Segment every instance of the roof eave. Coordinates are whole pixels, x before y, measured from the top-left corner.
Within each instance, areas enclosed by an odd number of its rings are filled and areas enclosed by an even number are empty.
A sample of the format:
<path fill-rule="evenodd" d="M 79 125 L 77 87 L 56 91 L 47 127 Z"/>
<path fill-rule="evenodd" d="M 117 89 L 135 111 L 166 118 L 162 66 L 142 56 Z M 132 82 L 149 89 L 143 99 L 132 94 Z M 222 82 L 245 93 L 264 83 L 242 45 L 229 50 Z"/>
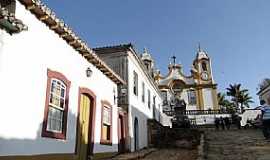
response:
<path fill-rule="evenodd" d="M 92 49 L 88 47 L 86 43 L 82 40 L 61 20 L 57 18 L 54 12 L 53 12 L 47 7 L 38 0 L 17 0 L 20 2 L 33 14 L 41 21 L 57 34 L 64 40 L 72 47 L 82 55 L 88 62 L 93 64 L 96 67 L 108 77 L 117 84 L 121 84 L 125 85 L 127 83 L 122 79 L 97 56 Z"/>

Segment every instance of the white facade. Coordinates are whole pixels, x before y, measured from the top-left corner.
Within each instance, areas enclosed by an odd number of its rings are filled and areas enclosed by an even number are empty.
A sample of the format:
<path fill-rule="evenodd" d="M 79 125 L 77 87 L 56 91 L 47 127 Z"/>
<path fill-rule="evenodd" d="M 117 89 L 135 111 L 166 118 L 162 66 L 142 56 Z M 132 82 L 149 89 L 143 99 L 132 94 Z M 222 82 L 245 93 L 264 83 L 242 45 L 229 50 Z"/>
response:
<path fill-rule="evenodd" d="M 147 121 L 148 119 L 152 119 L 154 114 L 153 113 L 155 110 L 155 116 L 156 120 L 160 120 L 162 115 L 163 116 L 167 116 L 159 113 L 163 112 L 162 111 L 162 99 L 158 89 L 154 87 L 153 83 L 146 74 L 138 60 L 133 53 L 129 52 L 128 55 L 128 73 L 129 79 L 128 77 L 129 83 L 128 81 L 129 108 L 129 134 L 131 138 L 131 143 L 130 150 L 133 151 L 135 150 L 135 141 L 134 128 L 135 118 L 139 119 L 138 120 L 138 148 L 136 149 L 141 149 L 148 146 L 148 140 Z M 133 94 L 133 84 L 134 84 L 133 80 L 134 80 L 133 76 L 134 70 L 138 75 L 138 95 Z M 142 98 L 142 82 L 146 83 L 145 84 L 145 100 L 143 103 Z M 150 101 L 151 99 L 150 109 L 148 106 L 148 90 L 150 90 Z M 154 109 L 153 106 L 154 108 L 153 102 L 154 97 L 156 97 L 156 104 Z"/>
<path fill-rule="evenodd" d="M 209 110 L 209 109 L 213 110 L 214 109 L 213 98 L 214 100 L 213 95 L 212 89 L 206 88 L 207 89 L 202 89 L 203 95 L 203 99 L 205 110 Z"/>
<path fill-rule="evenodd" d="M 118 152 L 117 119 L 118 117 L 117 104 L 114 103 L 114 95 L 113 90 L 117 88 L 116 84 L 99 70 L 84 58 L 48 27 L 27 10 L 22 4 L 17 3 L 16 12 L 16 17 L 21 20 L 28 26 L 28 30 L 11 36 L 1 29 L 0 38 L 0 98 L 0 156 L 23 155 L 49 154 L 54 153 L 74 153 L 76 141 L 76 128 L 77 124 L 79 87 L 84 87 L 89 89 L 96 95 L 96 115 L 94 133 L 94 153 L 105 152 Z M 44 111 L 46 95 L 47 75 L 47 68 L 61 73 L 66 76 L 71 83 L 69 98 L 67 126 L 66 140 L 60 140 L 41 137 L 42 124 L 44 116 Z M 101 129 L 101 100 L 107 100 L 112 106 L 112 145 L 100 145 Z M 91 77 L 87 78 L 85 72 L 88 67 L 92 69 L 93 73 Z"/>

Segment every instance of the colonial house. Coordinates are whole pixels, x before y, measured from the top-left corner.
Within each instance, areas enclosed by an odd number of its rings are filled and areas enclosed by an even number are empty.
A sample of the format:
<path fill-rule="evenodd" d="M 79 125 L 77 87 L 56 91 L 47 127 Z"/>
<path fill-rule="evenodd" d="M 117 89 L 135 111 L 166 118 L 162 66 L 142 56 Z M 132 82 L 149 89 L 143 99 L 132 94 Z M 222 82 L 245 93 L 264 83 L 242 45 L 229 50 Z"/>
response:
<path fill-rule="evenodd" d="M 159 88 L 154 81 L 153 76 L 153 68 L 154 64 L 149 53 L 145 50 L 141 58 L 138 52 L 134 48 L 133 44 L 122 44 L 124 45 L 110 46 L 106 47 L 94 48 L 94 51 L 127 83 L 126 87 L 119 88 L 118 98 L 119 106 L 125 109 L 128 113 L 128 135 L 129 139 L 127 143 L 127 148 L 131 151 L 138 150 L 148 146 L 148 134 L 147 121 L 150 119 L 154 119 L 164 126 L 170 125 L 170 120 L 166 115 L 162 113 L 162 99 Z"/>
<path fill-rule="evenodd" d="M 50 9 L 37 0 L 0 0 L 0 19 L 0 109 L 0 159 L 12 160 L 16 159 L 25 160 L 33 159 L 60 160 L 89 159 L 89 157 L 98 157 L 118 152 L 120 143 L 126 137 L 124 124 L 125 114 L 122 109 L 117 106 L 117 96 L 118 85 L 124 86 L 125 82 L 96 55 L 62 20 L 58 19 Z M 139 106 L 132 112 L 138 112 L 129 123 L 135 123 L 140 132 L 135 134 L 143 134 L 145 128 L 139 125 L 141 121 L 146 122 L 144 116 L 151 117 L 152 106 L 142 105 L 141 99 L 138 88 L 134 91 L 130 88 L 129 93 L 138 99 Z M 128 78 L 131 84 L 133 79 L 145 81 L 145 87 L 151 91 L 151 102 L 155 95 L 157 105 L 160 101 L 158 91 L 151 82 L 147 80 L 147 76 L 140 68 L 135 56 L 127 58 L 138 66 L 131 66 L 130 71 L 135 73 Z M 145 146 L 145 139 L 142 135 L 142 140 L 138 141 L 141 147 Z M 147 112 L 140 111 L 143 107 L 147 109 Z"/>

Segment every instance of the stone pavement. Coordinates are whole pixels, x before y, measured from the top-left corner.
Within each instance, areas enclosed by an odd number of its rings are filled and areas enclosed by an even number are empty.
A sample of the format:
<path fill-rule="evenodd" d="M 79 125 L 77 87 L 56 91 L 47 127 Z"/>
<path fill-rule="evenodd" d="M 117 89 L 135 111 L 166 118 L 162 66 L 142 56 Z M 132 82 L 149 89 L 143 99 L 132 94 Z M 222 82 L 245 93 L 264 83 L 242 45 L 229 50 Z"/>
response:
<path fill-rule="evenodd" d="M 161 149 L 148 155 L 143 159 L 141 160 L 196 160 L 197 158 L 197 150 L 195 149 L 191 150 L 185 149 L 180 149 L 174 148 L 176 149 Z"/>
<path fill-rule="evenodd" d="M 262 134 L 261 130 L 248 129 L 246 130 L 216 131 L 212 130 L 206 131 L 205 136 L 206 134 L 206 142 L 207 150 L 206 148 L 207 155 L 206 159 L 209 160 L 270 160 L 270 142 L 265 141 L 265 140 Z"/>
<path fill-rule="evenodd" d="M 152 149 L 144 149 L 139 152 L 129 153 L 119 155 L 113 158 L 113 160 L 139 160 L 137 159 L 144 160 L 196 160 L 197 156 L 197 150 L 195 149 L 191 150 L 185 149 L 178 149 L 174 148 L 170 149 L 156 149 L 150 148 Z"/>

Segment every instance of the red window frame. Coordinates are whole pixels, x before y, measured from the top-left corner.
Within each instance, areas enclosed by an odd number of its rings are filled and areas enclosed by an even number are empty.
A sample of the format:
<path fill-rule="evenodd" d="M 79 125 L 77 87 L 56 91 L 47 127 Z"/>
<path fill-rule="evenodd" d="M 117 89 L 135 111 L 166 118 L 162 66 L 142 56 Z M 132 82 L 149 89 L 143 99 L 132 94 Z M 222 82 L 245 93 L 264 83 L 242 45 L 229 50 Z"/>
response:
<path fill-rule="evenodd" d="M 112 129 L 113 125 L 112 118 L 112 106 L 108 101 L 104 100 L 102 101 L 101 102 L 102 109 L 101 112 L 101 138 L 100 143 L 106 145 L 112 145 Z M 102 134 L 103 136 L 103 112 L 105 107 L 110 108 L 110 123 L 111 121 L 110 130 L 110 140 L 107 140 L 103 139 Z"/>
<path fill-rule="evenodd" d="M 48 69 L 47 72 L 47 84 L 46 95 L 45 106 L 43 123 L 41 137 L 53 138 L 58 139 L 66 139 L 67 124 L 69 97 L 69 92 L 71 83 L 62 73 Z M 51 84 L 52 79 L 57 79 L 63 82 L 66 86 L 66 87 L 65 106 L 63 116 L 63 126 L 62 124 L 63 129 L 62 133 L 56 132 L 51 131 L 47 130 L 48 115 L 49 109 L 49 100 L 50 96 Z"/>

